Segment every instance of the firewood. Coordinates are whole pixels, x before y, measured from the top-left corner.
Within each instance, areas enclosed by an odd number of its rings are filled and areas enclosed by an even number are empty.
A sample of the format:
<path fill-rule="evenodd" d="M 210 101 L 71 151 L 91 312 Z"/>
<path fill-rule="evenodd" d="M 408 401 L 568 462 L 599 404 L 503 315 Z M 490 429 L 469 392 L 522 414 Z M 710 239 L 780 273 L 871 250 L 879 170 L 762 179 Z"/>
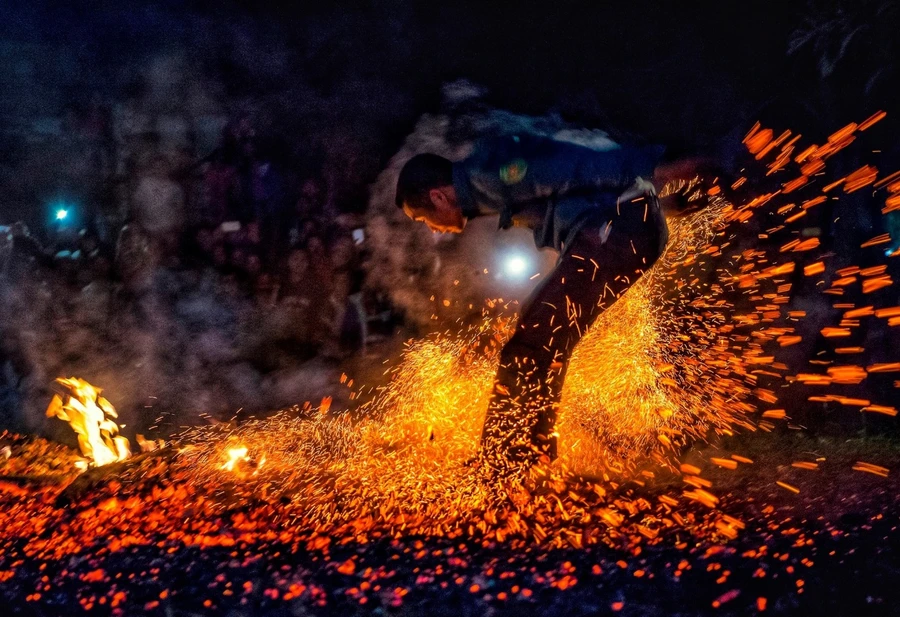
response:
<path fill-rule="evenodd" d="M 126 460 L 102 466 L 89 469 L 80 475 L 62 491 L 56 500 L 56 507 L 65 507 L 83 500 L 84 496 L 104 484 L 115 480 L 127 472 L 150 460 L 162 459 L 168 462 L 174 459 L 178 454 L 178 450 L 172 446 L 153 451 L 136 455 Z"/>

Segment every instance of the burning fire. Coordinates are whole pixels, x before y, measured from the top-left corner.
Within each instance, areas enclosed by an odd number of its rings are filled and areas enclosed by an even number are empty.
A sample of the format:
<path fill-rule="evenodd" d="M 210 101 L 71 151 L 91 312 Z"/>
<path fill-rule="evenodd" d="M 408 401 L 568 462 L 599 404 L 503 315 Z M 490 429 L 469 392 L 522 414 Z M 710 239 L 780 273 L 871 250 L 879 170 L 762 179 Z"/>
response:
<path fill-rule="evenodd" d="M 247 456 L 248 452 L 248 448 L 243 446 L 241 447 L 227 449 L 227 452 L 229 459 L 222 467 L 223 470 L 228 471 L 234 471 L 236 466 L 241 462 L 250 460 Z"/>
<path fill-rule="evenodd" d="M 682 448 L 712 431 L 724 433 L 736 425 L 754 427 L 749 415 L 757 409 L 743 380 L 754 354 L 709 344 L 728 333 L 729 325 L 723 312 L 731 306 L 721 299 L 718 308 L 708 292 L 691 292 L 690 282 L 700 275 L 701 266 L 685 263 L 696 248 L 711 243 L 731 209 L 723 199 L 687 218 L 670 222 L 672 243 L 661 261 L 601 317 L 580 342 L 571 360 L 557 429 L 560 437 L 560 460 L 556 468 L 595 476 L 610 472 L 628 475 L 647 460 L 675 470 Z M 431 478 L 477 455 L 481 430 L 501 347 L 511 332 L 512 319 L 494 316 L 456 334 L 442 333 L 410 344 L 388 387 L 365 410 L 368 423 L 360 424 L 362 433 L 372 440 L 371 449 L 395 457 L 406 451 L 411 464 Z M 404 466 L 393 460 L 393 473 Z"/>
<path fill-rule="evenodd" d="M 55 417 L 67 422 L 78 435 L 78 441 L 81 452 L 94 466 L 101 466 L 124 460 L 130 456 L 129 442 L 126 438 L 118 435 L 119 428 L 113 418 L 117 418 L 117 413 L 111 403 L 101 395 L 102 391 L 80 378 L 57 378 L 56 382 L 68 391 L 62 395 L 54 395 L 46 412 L 48 417 Z"/>
<path fill-rule="evenodd" d="M 221 465 L 220 470 L 234 473 L 234 474 L 243 479 L 249 477 L 255 476 L 259 473 L 266 461 L 265 455 L 257 459 L 249 455 L 250 449 L 244 445 L 234 447 L 226 448 L 225 453 L 227 457 L 227 461 Z"/>

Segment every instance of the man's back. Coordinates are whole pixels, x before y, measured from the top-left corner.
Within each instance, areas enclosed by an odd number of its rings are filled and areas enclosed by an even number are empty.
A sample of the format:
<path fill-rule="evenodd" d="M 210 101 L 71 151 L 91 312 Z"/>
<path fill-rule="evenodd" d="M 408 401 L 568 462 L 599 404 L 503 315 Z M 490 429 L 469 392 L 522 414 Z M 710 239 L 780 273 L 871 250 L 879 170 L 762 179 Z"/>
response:
<path fill-rule="evenodd" d="M 466 159 L 454 165 L 453 181 L 463 213 L 468 217 L 490 214 L 500 215 L 499 227 L 524 226 L 534 231 L 536 245 L 540 248 L 549 247 L 561 250 L 574 236 L 586 216 L 596 211 L 615 207 L 617 198 L 640 176 L 648 177 L 662 152 L 659 147 L 623 148 L 601 151 L 570 143 L 529 135 L 486 138 L 476 143 L 473 153 Z"/>

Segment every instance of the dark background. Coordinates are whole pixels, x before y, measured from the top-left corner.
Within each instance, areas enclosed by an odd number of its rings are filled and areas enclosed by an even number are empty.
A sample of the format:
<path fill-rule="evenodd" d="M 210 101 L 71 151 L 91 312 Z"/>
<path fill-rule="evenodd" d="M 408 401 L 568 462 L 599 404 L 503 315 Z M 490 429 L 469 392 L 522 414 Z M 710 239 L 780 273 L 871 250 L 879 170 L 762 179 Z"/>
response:
<path fill-rule="evenodd" d="M 345 175 L 338 199 L 343 209 L 362 210 L 366 188 L 421 113 L 438 108 L 441 84 L 463 77 L 488 88 L 490 104 L 523 114 L 557 113 L 576 124 L 605 129 L 618 139 L 665 142 L 671 154 L 730 151 L 750 124 L 760 118 L 819 137 L 881 108 L 896 109 L 895 56 L 899 9 L 890 1 L 777 2 L 755 0 L 740 2 L 494 2 L 363 1 L 313 6 L 264 0 L 260 2 L 5 2 L 0 23 L 0 214 L 3 220 L 35 217 L 35 209 L 54 197 L 86 192 L 79 182 L 49 170 L 63 165 L 34 164 L 30 148 L 59 136 L 46 122 L 99 97 L 111 107 L 136 97 L 173 112 L 197 115 L 186 90 L 203 91 L 210 112 L 224 116 L 250 110 L 273 149 L 300 174 L 328 159 Z M 160 78 L 148 79 L 148 70 L 161 59 L 174 59 L 180 70 L 171 72 L 171 92 L 160 92 Z M 197 157 L 209 146 L 196 140 Z"/>

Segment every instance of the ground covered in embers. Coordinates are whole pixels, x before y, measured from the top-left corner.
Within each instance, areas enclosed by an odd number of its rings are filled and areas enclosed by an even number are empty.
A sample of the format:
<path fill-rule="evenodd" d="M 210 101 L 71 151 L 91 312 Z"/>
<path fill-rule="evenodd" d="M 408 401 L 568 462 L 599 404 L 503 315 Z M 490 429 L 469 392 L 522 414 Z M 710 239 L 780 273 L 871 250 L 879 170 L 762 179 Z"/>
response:
<path fill-rule="evenodd" d="M 192 454 L 172 448 L 73 478 L 74 452 L 31 438 L 3 437 L 7 451 L 0 494 L 0 595 L 11 615 L 102 614 L 148 614 L 315 615 L 376 613 L 390 615 L 580 615 L 615 612 L 625 615 L 747 614 L 752 613 L 893 614 L 900 590 L 894 583 L 900 567 L 898 488 L 895 474 L 879 475 L 900 458 L 900 445 L 881 439 L 845 441 L 788 433 L 750 436 L 687 454 L 683 477 L 659 478 L 647 485 L 556 478 L 528 481 L 527 489 L 442 515 L 425 507 L 382 502 L 367 513 L 339 487 L 316 502 L 301 479 L 262 486 L 249 476 L 225 470 L 198 483 Z M 708 481 L 720 500 L 715 507 L 684 496 Z M 734 454 L 740 462 L 735 470 L 721 464 Z"/>

